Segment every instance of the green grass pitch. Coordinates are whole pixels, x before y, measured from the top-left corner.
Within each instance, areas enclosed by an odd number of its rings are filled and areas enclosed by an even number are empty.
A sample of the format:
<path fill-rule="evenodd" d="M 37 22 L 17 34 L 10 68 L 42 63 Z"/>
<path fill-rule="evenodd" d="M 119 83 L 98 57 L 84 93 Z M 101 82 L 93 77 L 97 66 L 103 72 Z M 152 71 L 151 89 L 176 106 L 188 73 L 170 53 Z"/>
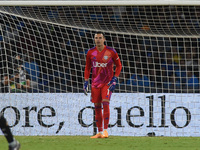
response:
<path fill-rule="evenodd" d="M 21 145 L 21 150 L 200 150 L 200 137 L 134 137 L 114 136 L 110 136 L 109 138 L 105 139 L 92 139 L 91 140 L 89 136 L 15 136 L 16 139 L 20 141 Z M 8 149 L 8 146 L 4 136 L 0 136 L 0 150 L 4 150 Z"/>

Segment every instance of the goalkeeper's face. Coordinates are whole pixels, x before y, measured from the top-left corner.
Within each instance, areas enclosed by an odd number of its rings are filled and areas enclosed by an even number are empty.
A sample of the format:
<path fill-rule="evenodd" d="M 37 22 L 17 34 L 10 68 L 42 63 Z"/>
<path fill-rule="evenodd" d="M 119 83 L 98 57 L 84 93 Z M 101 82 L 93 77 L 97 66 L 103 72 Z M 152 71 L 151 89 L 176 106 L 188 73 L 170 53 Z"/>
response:
<path fill-rule="evenodd" d="M 104 46 L 105 38 L 103 35 L 104 34 L 95 34 L 95 38 L 94 36 L 96 46 L 99 47 Z"/>

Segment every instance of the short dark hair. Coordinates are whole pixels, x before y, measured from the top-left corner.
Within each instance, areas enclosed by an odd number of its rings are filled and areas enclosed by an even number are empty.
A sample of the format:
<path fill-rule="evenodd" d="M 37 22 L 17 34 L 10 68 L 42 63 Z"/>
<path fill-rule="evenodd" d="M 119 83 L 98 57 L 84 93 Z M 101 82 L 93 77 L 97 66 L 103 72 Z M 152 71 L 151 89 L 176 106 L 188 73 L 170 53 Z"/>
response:
<path fill-rule="evenodd" d="M 102 34 L 105 39 L 105 36 L 103 32 L 99 31 L 94 34 Z"/>

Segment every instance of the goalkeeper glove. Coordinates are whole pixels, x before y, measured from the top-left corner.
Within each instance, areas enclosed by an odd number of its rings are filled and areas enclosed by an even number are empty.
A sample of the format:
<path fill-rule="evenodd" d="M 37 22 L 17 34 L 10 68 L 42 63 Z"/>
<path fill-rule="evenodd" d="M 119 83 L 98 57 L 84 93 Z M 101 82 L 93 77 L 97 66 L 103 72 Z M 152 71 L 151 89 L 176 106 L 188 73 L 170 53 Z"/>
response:
<path fill-rule="evenodd" d="M 117 81 L 118 80 L 117 77 L 114 76 L 110 82 L 107 84 L 110 86 L 109 89 L 112 93 L 115 89 Z"/>
<path fill-rule="evenodd" d="M 88 89 L 88 81 L 85 81 L 84 84 L 84 93 L 87 97 Z"/>

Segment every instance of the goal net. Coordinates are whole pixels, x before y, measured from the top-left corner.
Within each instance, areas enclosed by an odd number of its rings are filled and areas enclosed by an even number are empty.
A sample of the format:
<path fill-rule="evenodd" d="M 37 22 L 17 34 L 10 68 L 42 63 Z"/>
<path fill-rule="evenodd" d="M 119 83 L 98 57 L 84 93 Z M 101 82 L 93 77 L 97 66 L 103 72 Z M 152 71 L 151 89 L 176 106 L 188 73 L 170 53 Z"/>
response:
<path fill-rule="evenodd" d="M 192 5 L 141 5 L 97 5 L 64 5 L 52 6 L 32 5 L 27 6 L 18 4 L 18 6 L 0 6 L 0 16 L 1 20 L 0 29 L 0 47 L 1 101 L 0 110 L 5 116 L 9 116 L 8 121 L 13 128 L 15 134 L 22 135 L 52 135 L 56 134 L 65 135 L 90 135 L 97 130 L 93 121 L 94 109 L 89 97 L 84 96 L 83 91 L 84 74 L 86 54 L 90 48 L 94 47 L 94 34 L 98 31 L 105 33 L 106 40 L 105 44 L 115 49 L 118 53 L 123 67 L 118 82 L 117 87 L 112 97 L 111 104 L 111 118 L 110 125 L 111 135 L 145 136 L 147 133 L 156 132 L 156 135 L 175 136 L 199 136 L 198 132 L 199 122 L 198 111 L 200 106 L 198 100 L 199 96 L 199 68 L 200 26 L 199 22 L 200 18 L 200 6 Z"/>

